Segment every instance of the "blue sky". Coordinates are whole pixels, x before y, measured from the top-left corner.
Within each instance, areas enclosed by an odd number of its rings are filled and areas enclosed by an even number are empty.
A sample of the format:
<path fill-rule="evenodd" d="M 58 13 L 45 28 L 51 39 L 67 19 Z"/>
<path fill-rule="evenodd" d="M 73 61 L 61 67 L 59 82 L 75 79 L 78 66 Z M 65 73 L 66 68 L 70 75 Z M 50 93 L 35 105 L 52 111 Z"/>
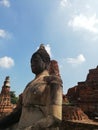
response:
<path fill-rule="evenodd" d="M 98 64 L 98 7 L 98 1 L 96 0 L 38 0 L 0 0 L 0 86 L 2 87 L 5 77 L 9 75 L 11 84 L 11 90 L 16 92 L 17 95 L 21 93 L 24 89 L 27 83 L 34 78 L 34 74 L 32 74 L 30 66 L 30 60 L 31 56 L 36 50 L 41 43 L 43 43 L 50 54 L 52 59 L 57 60 L 59 64 L 60 72 L 63 82 L 63 90 L 65 94 L 69 88 L 75 86 L 78 82 L 86 80 L 86 76 L 90 68 L 95 68 Z"/>

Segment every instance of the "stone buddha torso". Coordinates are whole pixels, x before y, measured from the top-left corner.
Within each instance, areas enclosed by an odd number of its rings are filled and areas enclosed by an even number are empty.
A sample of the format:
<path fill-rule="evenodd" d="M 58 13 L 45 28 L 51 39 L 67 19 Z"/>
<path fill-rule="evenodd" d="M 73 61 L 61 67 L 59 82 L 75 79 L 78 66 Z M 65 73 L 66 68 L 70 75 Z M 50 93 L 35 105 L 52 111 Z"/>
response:
<path fill-rule="evenodd" d="M 18 127 L 19 129 L 26 130 L 24 129 L 30 126 L 32 126 L 33 123 L 37 122 L 42 119 L 48 116 L 49 115 L 53 114 L 52 112 L 51 114 L 51 109 L 49 105 L 51 104 L 50 89 L 50 87 L 44 79 L 45 77 L 49 77 L 49 75 L 48 71 L 45 71 L 42 73 L 36 78 L 28 84 L 23 93 L 23 104 L 21 117 L 19 122 Z M 51 130 L 52 128 L 48 128 L 44 129 L 46 128 L 42 129 L 42 130 L 49 130 L 47 129 Z M 38 128 L 34 128 L 31 130 L 39 130 Z M 59 128 L 53 128 L 53 129 L 57 129 L 56 130 Z M 62 113 L 58 113 L 58 115 L 60 114 Z M 28 130 L 30 129 L 25 129 Z"/>
<path fill-rule="evenodd" d="M 48 105 L 49 101 L 49 97 L 48 92 L 49 94 L 48 90 L 49 91 L 47 84 L 44 80 L 45 75 L 46 76 L 49 76 L 48 72 L 46 71 L 44 72 L 28 84 L 26 88 L 23 93 L 23 104 L 22 113 L 19 123 L 19 128 L 24 128 L 29 126 L 33 124 L 31 123 L 34 123 L 42 118 L 45 118 L 43 117 L 47 116 L 48 113 L 46 112 L 49 110 L 46 110 L 46 106 Z"/>

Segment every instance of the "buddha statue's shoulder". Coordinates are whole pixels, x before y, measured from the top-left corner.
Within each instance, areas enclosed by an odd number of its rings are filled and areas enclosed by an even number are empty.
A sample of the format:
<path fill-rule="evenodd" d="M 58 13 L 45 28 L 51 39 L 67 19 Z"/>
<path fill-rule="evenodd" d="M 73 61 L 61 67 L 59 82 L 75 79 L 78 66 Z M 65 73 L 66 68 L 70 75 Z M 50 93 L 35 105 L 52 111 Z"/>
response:
<path fill-rule="evenodd" d="M 46 80 L 47 84 L 51 85 L 52 84 L 57 84 L 62 85 L 63 84 L 62 79 L 58 76 L 52 75 L 48 75 L 50 76 L 45 76 L 44 79 L 45 82 Z"/>
<path fill-rule="evenodd" d="M 28 83 L 27 84 L 24 90 L 33 85 L 34 80 L 33 80 Z"/>

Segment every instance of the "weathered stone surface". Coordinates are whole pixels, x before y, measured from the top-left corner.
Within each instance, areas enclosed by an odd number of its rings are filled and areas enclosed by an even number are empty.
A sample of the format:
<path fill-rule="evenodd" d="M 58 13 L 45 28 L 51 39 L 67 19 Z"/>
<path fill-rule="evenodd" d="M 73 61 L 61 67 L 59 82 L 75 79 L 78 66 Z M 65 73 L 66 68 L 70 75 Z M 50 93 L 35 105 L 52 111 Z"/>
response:
<path fill-rule="evenodd" d="M 78 105 L 81 109 L 91 117 L 92 116 L 98 116 L 98 67 L 97 67 L 94 69 L 89 70 L 89 72 L 85 81 L 83 82 L 78 82 L 78 85 L 74 87 L 69 89 L 67 93 L 67 97 L 69 101 L 73 104 L 74 104 Z"/>

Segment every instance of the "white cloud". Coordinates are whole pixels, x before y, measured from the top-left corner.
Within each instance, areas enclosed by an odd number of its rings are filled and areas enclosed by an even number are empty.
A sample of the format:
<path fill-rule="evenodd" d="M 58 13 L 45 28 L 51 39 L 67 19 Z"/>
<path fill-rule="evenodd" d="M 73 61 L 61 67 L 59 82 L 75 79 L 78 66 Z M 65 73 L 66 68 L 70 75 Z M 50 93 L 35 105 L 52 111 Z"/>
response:
<path fill-rule="evenodd" d="M 87 9 L 90 9 L 91 7 L 88 3 L 86 6 Z"/>
<path fill-rule="evenodd" d="M 61 0 L 60 3 L 61 8 L 65 8 L 66 6 L 70 5 L 70 2 L 67 0 Z"/>
<path fill-rule="evenodd" d="M 61 0 L 60 4 L 62 8 L 63 7 L 67 7 L 66 6 L 68 2 L 67 0 Z"/>
<path fill-rule="evenodd" d="M 14 60 L 10 57 L 5 56 L 5 57 L 0 58 L 0 67 L 3 68 L 12 68 L 10 67 L 14 66 Z"/>
<path fill-rule="evenodd" d="M 0 3 L 0 5 L 2 5 L 6 7 L 10 7 L 10 1 L 8 0 L 1 0 Z"/>
<path fill-rule="evenodd" d="M 77 15 L 73 17 L 73 19 L 68 22 L 68 25 L 72 27 L 74 30 L 78 30 L 83 29 L 93 33 L 96 34 L 98 33 L 98 18 L 96 18 L 96 14 L 92 15 L 93 16 L 88 17 L 82 14 L 78 15 Z"/>
<path fill-rule="evenodd" d="M 69 63 L 76 66 L 77 65 L 81 64 L 86 61 L 85 56 L 84 58 L 83 54 L 78 55 L 76 58 L 67 58 L 67 63 Z"/>
<path fill-rule="evenodd" d="M 0 38 L 10 38 L 10 34 L 6 31 L 2 29 L 0 29 Z"/>
<path fill-rule="evenodd" d="M 51 52 L 51 48 L 49 44 L 47 44 L 46 46 L 45 44 L 45 49 L 46 49 L 50 56 L 52 56 Z"/>

